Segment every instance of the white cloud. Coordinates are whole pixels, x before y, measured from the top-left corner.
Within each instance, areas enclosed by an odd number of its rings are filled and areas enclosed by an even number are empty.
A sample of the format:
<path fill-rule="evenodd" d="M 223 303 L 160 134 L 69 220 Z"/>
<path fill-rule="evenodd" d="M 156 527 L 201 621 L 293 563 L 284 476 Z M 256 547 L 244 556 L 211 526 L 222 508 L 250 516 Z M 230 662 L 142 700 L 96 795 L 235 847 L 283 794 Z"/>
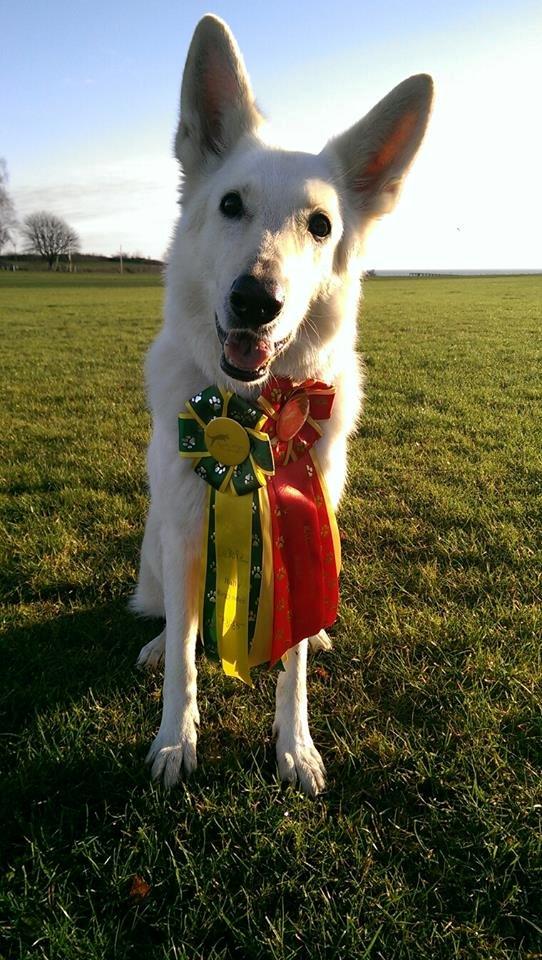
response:
<path fill-rule="evenodd" d="M 163 257 L 177 212 L 176 204 L 178 175 L 176 163 L 169 159 L 150 155 L 111 163 L 80 166 L 66 177 L 64 169 L 52 167 L 31 182 L 21 183 L 13 180 L 13 194 L 19 218 L 39 209 L 46 209 L 66 219 L 79 233 L 84 251 L 113 255 L 122 246 L 125 251 L 138 250 L 157 258 Z"/>

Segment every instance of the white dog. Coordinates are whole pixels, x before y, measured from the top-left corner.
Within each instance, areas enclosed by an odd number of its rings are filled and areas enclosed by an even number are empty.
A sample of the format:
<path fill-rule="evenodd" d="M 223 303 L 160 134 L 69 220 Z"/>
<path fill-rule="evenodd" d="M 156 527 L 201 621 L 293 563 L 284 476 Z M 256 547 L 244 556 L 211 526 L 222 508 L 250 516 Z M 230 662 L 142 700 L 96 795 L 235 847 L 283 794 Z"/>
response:
<path fill-rule="evenodd" d="M 336 386 L 333 413 L 318 444 L 318 455 L 334 506 L 338 504 L 346 480 L 347 437 L 355 427 L 361 404 L 362 384 L 356 345 L 356 325 L 360 295 L 362 242 L 372 221 L 392 208 L 425 131 L 432 100 L 432 80 L 426 75 L 413 76 L 400 84 L 349 130 L 330 141 L 318 155 L 280 150 L 265 144 L 258 132 L 262 122 L 240 52 L 227 25 L 210 14 L 198 22 L 183 75 L 176 153 L 183 172 L 182 211 L 167 261 L 165 323 L 149 353 L 146 372 L 154 428 L 147 457 L 151 502 L 144 536 L 139 579 L 132 606 L 140 614 L 165 617 L 165 630 L 141 651 L 138 664 L 155 667 L 165 654 L 162 721 L 148 756 L 153 776 L 170 786 L 195 768 L 198 715 L 195 656 L 197 625 L 197 569 L 201 545 L 205 486 L 187 461 L 179 458 L 177 417 L 189 398 L 215 382 L 246 398 L 257 397 L 271 372 L 298 383 L 310 377 Z M 279 772 L 283 780 L 298 782 L 306 794 L 315 795 L 324 788 L 324 766 L 309 732 L 306 683 L 307 640 L 326 645 L 328 637 L 302 640 L 285 659 L 285 668 L 278 676 L 274 727 Z"/>

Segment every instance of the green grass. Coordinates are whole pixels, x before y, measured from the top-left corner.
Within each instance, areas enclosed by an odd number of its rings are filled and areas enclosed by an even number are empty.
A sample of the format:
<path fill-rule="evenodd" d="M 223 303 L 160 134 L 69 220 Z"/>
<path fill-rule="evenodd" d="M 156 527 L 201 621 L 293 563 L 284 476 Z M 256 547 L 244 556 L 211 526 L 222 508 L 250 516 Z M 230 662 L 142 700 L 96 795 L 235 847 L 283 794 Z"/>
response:
<path fill-rule="evenodd" d="M 325 958 L 509 960 L 542 957 L 541 614 L 542 278 L 391 280 L 368 282 L 361 331 L 368 372 L 366 413 L 351 452 L 351 481 L 340 519 L 345 538 L 341 617 L 334 631 L 335 651 L 311 662 L 309 682 L 313 735 L 328 765 L 329 790 L 314 803 L 277 784 L 271 733 L 274 678 L 262 673 L 254 691 L 239 687 L 200 657 L 200 766 L 192 780 L 168 795 L 150 783 L 142 761 L 160 720 L 160 679 L 140 675 L 132 668 L 139 649 L 159 627 L 130 617 L 124 606 L 134 580 L 146 503 L 144 459 L 149 423 L 143 401 L 141 364 L 145 348 L 159 325 L 162 294 L 157 278 L 0 274 L 4 404 L 3 587 L 1 840 L 2 849 L 2 957 L 100 960 L 158 958 Z M 129 895 L 135 875 L 151 885 L 146 897 Z"/>

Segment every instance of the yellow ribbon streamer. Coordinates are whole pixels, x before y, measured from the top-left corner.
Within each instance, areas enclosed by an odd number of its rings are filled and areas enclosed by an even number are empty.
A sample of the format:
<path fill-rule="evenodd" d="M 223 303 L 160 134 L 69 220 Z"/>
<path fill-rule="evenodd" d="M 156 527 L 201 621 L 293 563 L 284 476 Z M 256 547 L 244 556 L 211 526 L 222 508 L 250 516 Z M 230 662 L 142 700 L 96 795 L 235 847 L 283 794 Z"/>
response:
<path fill-rule="evenodd" d="M 339 530 L 334 509 L 327 484 L 316 453 L 312 448 L 309 453 L 317 473 L 325 502 L 334 549 L 337 576 L 339 576 L 341 569 L 341 543 Z"/>
<path fill-rule="evenodd" d="M 252 686 L 248 662 L 248 620 L 251 562 L 252 510 L 252 496 L 232 496 L 217 492 L 215 501 L 216 593 L 216 620 L 219 651 L 224 671 L 227 675 L 237 677 Z"/>

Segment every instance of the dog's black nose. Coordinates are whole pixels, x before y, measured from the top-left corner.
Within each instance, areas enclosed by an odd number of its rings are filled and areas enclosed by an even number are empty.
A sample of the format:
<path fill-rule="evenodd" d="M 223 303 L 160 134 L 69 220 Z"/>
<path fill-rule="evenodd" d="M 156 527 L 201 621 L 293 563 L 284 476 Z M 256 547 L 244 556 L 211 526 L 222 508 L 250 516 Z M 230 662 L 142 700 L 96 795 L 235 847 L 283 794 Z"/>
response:
<path fill-rule="evenodd" d="M 274 281 L 261 281 L 250 275 L 241 275 L 233 283 L 230 294 L 230 305 L 236 317 L 247 327 L 259 327 L 272 321 L 279 314 L 284 302 L 282 291 Z"/>

